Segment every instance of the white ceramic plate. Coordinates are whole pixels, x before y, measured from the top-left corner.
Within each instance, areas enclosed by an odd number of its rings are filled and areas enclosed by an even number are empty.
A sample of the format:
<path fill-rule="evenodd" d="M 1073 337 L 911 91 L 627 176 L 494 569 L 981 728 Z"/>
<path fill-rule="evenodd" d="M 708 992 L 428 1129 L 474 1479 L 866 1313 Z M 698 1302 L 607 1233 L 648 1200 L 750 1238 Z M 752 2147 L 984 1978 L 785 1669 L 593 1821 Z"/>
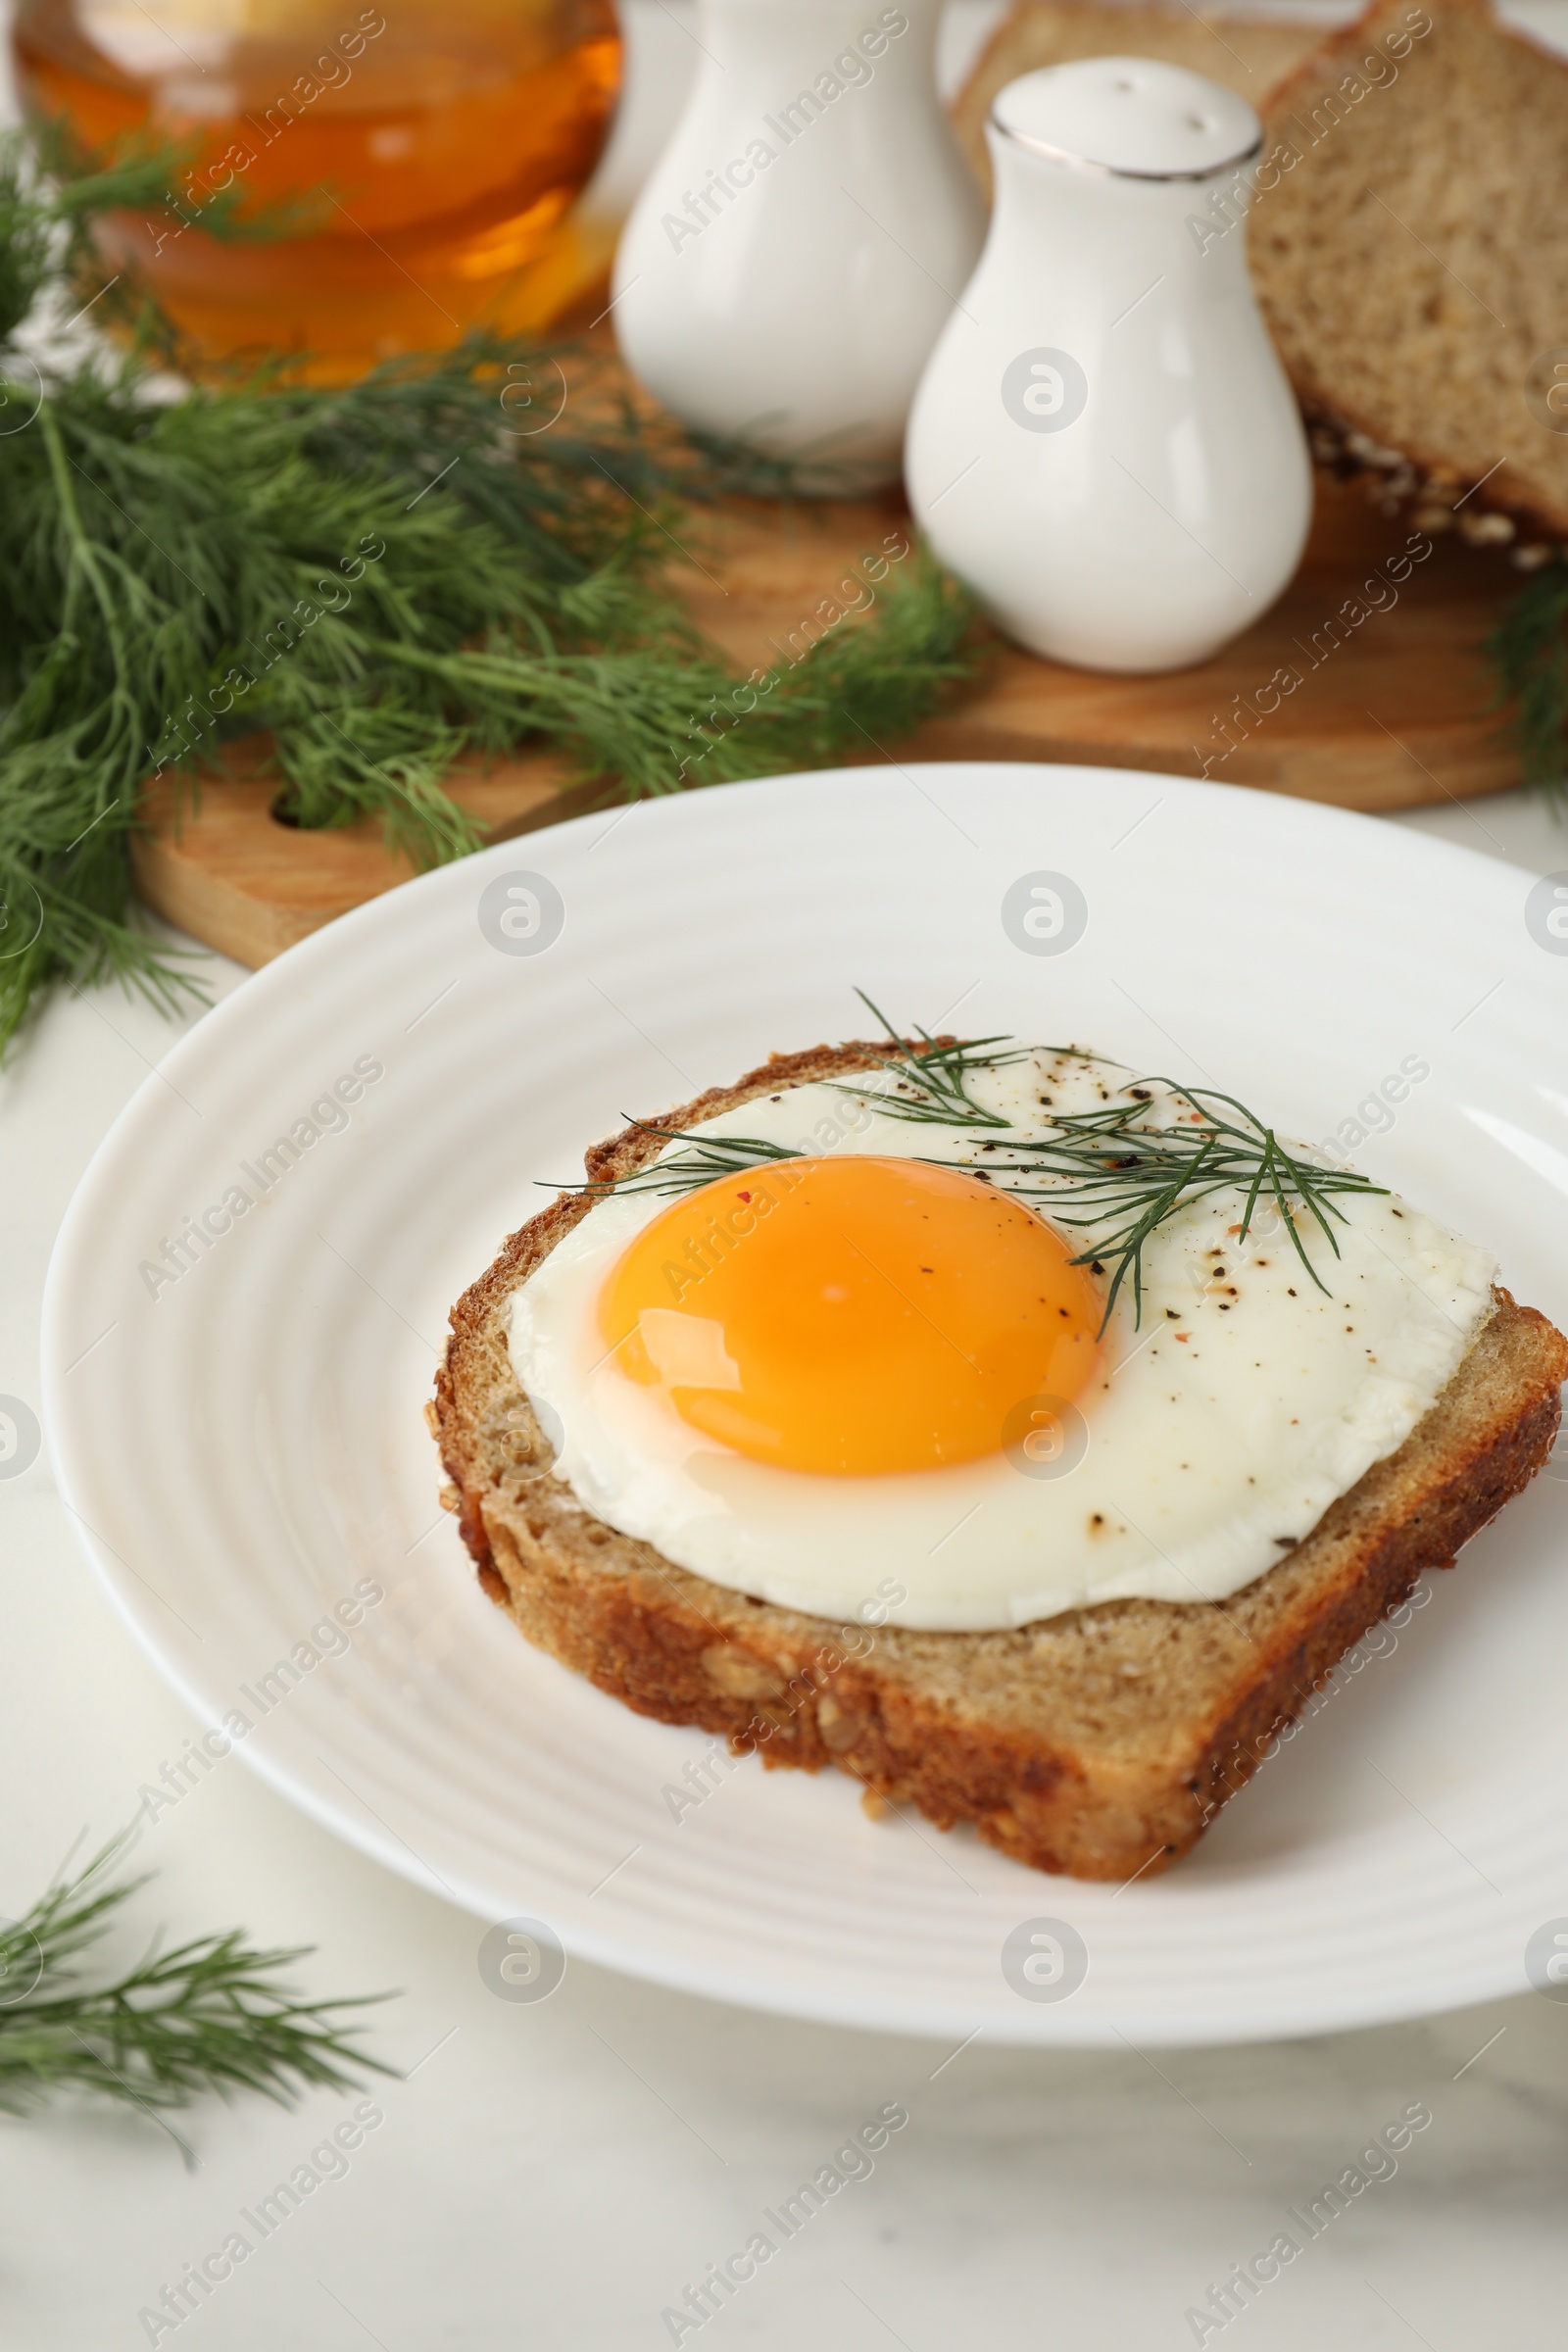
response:
<path fill-rule="evenodd" d="M 1495 1249 L 1515 1294 L 1567 1321 L 1568 961 L 1527 928 L 1528 875 L 1403 831 L 1310 805 L 1138 773 L 1026 765 L 835 772 L 714 791 L 536 832 L 376 900 L 262 971 L 177 1046 L 125 1110 L 86 1174 L 59 1239 L 46 1303 L 48 1428 L 62 1487 L 110 1593 L 157 1663 L 208 1723 L 248 1717 L 235 1751 L 344 1838 L 488 1920 L 540 1919 L 571 1953 L 725 1999 L 860 2026 L 1070 2043 L 1218 2041 L 1315 2031 L 1432 2011 L 1524 1988 L 1527 1938 L 1568 1904 L 1568 1484 L 1544 1475 L 1466 1555 L 1382 1655 L 1348 1677 L 1182 1865 L 1121 1890 L 1037 1875 L 915 1820 L 871 1824 L 849 1781 L 736 1767 L 689 1808 L 664 1793 L 710 1740 L 638 1719 L 528 1646 L 482 1595 L 437 1496 L 439 1469 L 421 1419 L 450 1304 L 593 1138 L 789 1048 L 858 1032 L 857 983 L 901 1020 L 1087 1041 L 1128 1062 L 1223 1086 L 1310 1141 L 1339 1130 L 1401 1064 L 1429 1065 L 1356 1156 L 1456 1229 Z M 260 1201 L 163 1283 L 141 1271 L 183 1224 L 257 1184 L 263 1152 L 366 1061 L 379 1069 L 334 1131 L 328 1105 Z M 1023 1997 L 1003 1973 L 1003 1944 L 1063 1921 L 1088 1950 L 1088 1977 L 1064 1999 Z M 1041 872 L 1070 877 L 1088 907 L 1081 938 L 1025 952 L 1003 919 L 1007 892 Z M 311 1635 L 363 1579 L 383 1592 L 348 1634 Z"/>

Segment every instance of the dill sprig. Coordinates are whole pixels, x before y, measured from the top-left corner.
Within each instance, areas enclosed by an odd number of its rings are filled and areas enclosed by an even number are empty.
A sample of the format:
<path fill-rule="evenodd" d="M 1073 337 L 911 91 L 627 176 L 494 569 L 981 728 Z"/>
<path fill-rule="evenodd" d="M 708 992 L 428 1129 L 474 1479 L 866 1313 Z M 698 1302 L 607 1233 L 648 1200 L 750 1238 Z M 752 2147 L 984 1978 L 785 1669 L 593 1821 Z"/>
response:
<path fill-rule="evenodd" d="M 144 778 L 158 770 L 191 792 L 227 739 L 255 735 L 269 745 L 284 819 L 311 828 L 379 817 L 389 845 L 425 866 L 481 847 L 482 831 L 444 790 L 455 760 L 545 744 L 627 798 L 810 765 L 905 733 L 967 668 L 968 599 L 918 552 L 883 586 L 876 609 L 753 687 L 698 636 L 670 584 L 676 548 L 702 542 L 701 502 L 735 484 L 734 461 L 639 415 L 608 361 L 475 335 L 454 351 L 391 364 L 343 390 L 300 386 L 275 368 L 171 393 L 148 361 L 169 356 L 168 329 L 144 288 L 126 279 L 110 298 L 132 332 L 127 350 L 49 362 L 33 330 L 103 288 L 91 231 L 103 212 L 147 203 L 170 159 L 138 154 L 78 178 L 44 179 L 26 136 L 0 139 L 0 1050 L 49 981 L 119 976 L 169 1005 L 191 985 L 178 960 L 132 917 L 127 851 Z"/>
<path fill-rule="evenodd" d="M 974 1102 L 966 1088 L 969 1074 L 974 1070 L 1005 1066 L 1024 1057 L 1024 1048 L 1013 1049 L 1012 1038 L 1001 1035 L 971 1040 L 933 1036 L 916 1025 L 913 1034 L 919 1045 L 901 1039 L 887 1017 L 861 989 L 854 992 L 883 1025 L 891 1054 L 876 1066 L 892 1075 L 905 1092 L 876 1097 L 878 1107 L 890 1116 L 911 1123 L 927 1123 L 991 1129 L 1009 1127 L 1011 1122 Z M 835 1082 L 834 1091 L 863 1096 L 864 1088 Z"/>
<path fill-rule="evenodd" d="M 1156 1076 L 1135 1081 L 1136 1100 L 1081 1113 L 1054 1112 L 1048 1138 L 1011 1145 L 1014 1162 L 995 1179 L 1018 1197 L 1049 1203 L 1051 1222 L 1079 1229 L 1109 1226 L 1073 1261 L 1110 1269 L 1102 1329 L 1130 1276 L 1136 1325 L 1143 1316 L 1143 1250 L 1157 1229 L 1197 1200 L 1226 1190 L 1243 1196 L 1238 1240 L 1246 1242 L 1261 1204 L 1275 1208 L 1306 1273 L 1319 1291 L 1328 1291 L 1306 1251 L 1298 1214 L 1312 1218 L 1336 1256 L 1341 1252 L 1330 1218 L 1346 1222 L 1335 1194 L 1386 1195 L 1388 1189 L 1353 1171 L 1321 1168 L 1290 1152 L 1276 1134 L 1234 1097 Z M 1186 1105 L 1172 1125 L 1151 1124 L 1156 1103 Z M 1033 1173 L 1054 1179 L 1043 1187 L 1019 1180 Z"/>
<path fill-rule="evenodd" d="M 634 1128 L 667 1142 L 688 1144 L 691 1149 L 668 1159 L 659 1159 L 623 1178 L 557 1189 L 574 1189 L 598 1196 L 619 1193 L 645 1193 L 675 1199 L 709 1183 L 766 1164 L 803 1156 L 797 1150 L 747 1137 L 700 1137 L 691 1132 L 662 1127 L 634 1118 L 629 1123 Z"/>
<path fill-rule="evenodd" d="M 1498 685 L 1493 708 L 1510 707 L 1508 730 L 1518 745 L 1527 781 L 1542 784 L 1554 799 L 1562 795 L 1568 742 L 1568 561 L 1561 556 L 1544 565 L 1516 595 L 1504 615 L 1485 640 L 1485 651 Z"/>
<path fill-rule="evenodd" d="M 84 2091 L 135 2106 L 159 2120 L 208 2091 L 250 2089 L 288 2105 L 306 2084 L 351 2088 L 360 2071 L 396 2072 L 354 2045 L 361 2027 L 341 2022 L 338 2015 L 392 1996 L 384 1994 L 326 2001 L 297 1998 L 278 1973 L 308 1956 L 311 1948 L 255 1949 L 239 1930 L 199 1937 L 166 1951 L 152 1950 L 135 1966 L 103 1984 L 86 1985 L 75 1963 L 101 1940 L 148 1876 L 116 1883 L 110 1876 L 130 1842 L 123 1834 L 112 1840 L 76 1876 L 58 1879 L 21 1920 L 0 1927 L 0 2111 L 24 2117 L 67 2088 Z"/>
<path fill-rule="evenodd" d="M 1020 1200 L 1037 1202 L 1053 1224 L 1095 1232 L 1095 1240 L 1071 1261 L 1110 1275 L 1101 1329 L 1105 1329 L 1124 1288 L 1130 1283 L 1135 1326 L 1142 1323 L 1145 1250 L 1155 1232 L 1196 1201 L 1228 1190 L 1242 1202 L 1236 1238 L 1246 1241 L 1262 1206 L 1276 1210 L 1306 1274 L 1319 1292 L 1328 1292 L 1307 1251 L 1298 1220 L 1313 1222 L 1336 1256 L 1341 1254 L 1332 1220 L 1347 1222 L 1335 1195 L 1387 1195 L 1388 1189 L 1352 1170 L 1321 1167 L 1292 1152 L 1271 1128 L 1232 1096 L 1158 1076 L 1135 1077 L 1121 1090 L 1129 1099 L 1083 1112 L 1051 1111 L 1045 1136 L 1023 1136 L 1012 1120 L 974 1102 L 967 1086 L 973 1072 L 1013 1065 L 1034 1051 L 1005 1034 L 967 1040 L 934 1036 L 920 1028 L 903 1040 L 863 991 L 855 991 L 887 1030 L 888 1054 L 876 1065 L 906 1091 L 874 1094 L 849 1080 L 832 1089 L 874 1103 L 879 1112 L 907 1122 L 964 1129 L 984 1136 L 985 1163 L 930 1159 L 927 1163 L 978 1174 Z M 643 1132 L 689 1148 L 619 1179 L 573 1188 L 599 1197 L 625 1192 L 678 1198 L 718 1179 L 802 1153 L 757 1138 L 704 1136 L 633 1120 Z M 1070 1047 L 1042 1049 L 1095 1061 L 1103 1057 Z"/>

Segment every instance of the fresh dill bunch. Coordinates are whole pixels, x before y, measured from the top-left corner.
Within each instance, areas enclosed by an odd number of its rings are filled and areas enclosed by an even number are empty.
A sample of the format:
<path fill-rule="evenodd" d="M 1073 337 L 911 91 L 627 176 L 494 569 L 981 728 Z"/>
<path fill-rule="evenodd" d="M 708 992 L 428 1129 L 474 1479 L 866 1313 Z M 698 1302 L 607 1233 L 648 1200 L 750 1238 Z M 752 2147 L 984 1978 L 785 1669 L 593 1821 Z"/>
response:
<path fill-rule="evenodd" d="M 1239 1238 L 1245 1241 L 1263 1207 L 1275 1209 L 1308 1278 L 1328 1295 L 1303 1242 L 1298 1220 L 1310 1220 L 1338 1256 L 1334 1221 L 1345 1222 L 1336 1195 L 1387 1195 L 1387 1189 L 1356 1171 L 1320 1166 L 1292 1152 L 1272 1129 L 1231 1096 L 1153 1075 L 1131 1081 L 1128 1100 L 1079 1113 L 1053 1110 L 1043 1138 L 1021 1135 L 1012 1120 L 974 1102 L 966 1084 L 971 1072 L 1014 1065 L 1031 1052 L 1010 1037 L 938 1038 L 917 1027 L 913 1038 L 903 1041 L 863 991 L 856 990 L 887 1030 L 887 1057 L 877 1066 L 896 1079 L 900 1091 L 872 1095 L 850 1080 L 833 1089 L 874 1102 L 879 1113 L 908 1122 L 967 1130 L 984 1138 L 985 1165 L 950 1160 L 927 1162 L 975 1174 L 1037 1207 L 1054 1225 L 1095 1232 L 1094 1241 L 1071 1261 L 1110 1275 L 1101 1328 L 1105 1329 L 1125 1285 L 1130 1284 L 1135 1326 L 1142 1321 L 1144 1250 L 1155 1233 L 1186 1207 L 1222 1190 L 1240 1195 Z M 626 1192 L 677 1198 L 727 1175 L 804 1154 L 759 1138 L 700 1136 L 633 1121 L 646 1132 L 688 1148 L 622 1178 L 577 1188 L 596 1195 Z M 1046 1049 L 1098 1059 L 1073 1047 Z"/>
<path fill-rule="evenodd" d="M 322 2001 L 297 1998 L 279 1975 L 313 1948 L 257 1950 L 238 1930 L 196 1938 L 166 1951 L 151 1950 L 137 1965 L 103 1984 L 87 1984 L 76 1964 L 115 1926 L 122 1908 L 147 1882 L 147 1876 L 116 1883 L 111 1875 L 130 1842 L 124 1833 L 106 1845 L 76 1876 L 58 1879 L 20 1921 L 0 1926 L 0 2112 L 25 2118 L 65 2089 L 85 2091 L 137 2107 L 157 2120 L 209 2091 L 256 2090 L 287 2106 L 309 2084 L 348 2089 L 365 2070 L 391 2076 L 395 2071 L 354 2045 L 362 2029 L 339 2016 L 392 1995 Z"/>
<path fill-rule="evenodd" d="M 1515 596 L 1505 614 L 1485 639 L 1485 652 L 1498 683 L 1493 708 L 1510 707 L 1508 728 L 1520 750 L 1526 780 L 1544 785 L 1555 800 L 1563 797 L 1565 760 L 1568 757 L 1568 562 L 1560 555 L 1541 568 Z"/>
<path fill-rule="evenodd" d="M 425 866 L 481 847 L 481 831 L 443 789 L 455 760 L 546 744 L 630 797 L 870 755 L 913 724 L 968 667 L 969 600 L 925 556 L 913 555 L 865 619 L 832 634 L 800 662 L 744 681 L 699 637 L 669 584 L 670 554 L 695 501 L 731 479 L 718 460 L 638 414 L 606 362 L 477 335 L 453 351 L 391 364 L 344 390 L 300 387 L 273 369 L 195 386 L 177 398 L 148 375 L 147 355 L 168 349 L 142 287 L 125 289 L 138 333 L 125 353 L 54 367 L 29 357 L 18 333 L 92 280 L 91 226 L 104 211 L 144 201 L 168 160 L 134 155 L 78 179 L 41 179 L 35 150 L 16 133 L 0 147 L 0 415 L 21 420 L 0 434 L 0 1051 L 49 981 L 116 976 L 172 1004 L 186 985 L 178 961 L 131 917 L 127 845 L 144 780 L 167 771 L 187 792 L 226 739 L 270 737 L 281 816 L 311 828 L 378 816 L 389 845 Z"/>

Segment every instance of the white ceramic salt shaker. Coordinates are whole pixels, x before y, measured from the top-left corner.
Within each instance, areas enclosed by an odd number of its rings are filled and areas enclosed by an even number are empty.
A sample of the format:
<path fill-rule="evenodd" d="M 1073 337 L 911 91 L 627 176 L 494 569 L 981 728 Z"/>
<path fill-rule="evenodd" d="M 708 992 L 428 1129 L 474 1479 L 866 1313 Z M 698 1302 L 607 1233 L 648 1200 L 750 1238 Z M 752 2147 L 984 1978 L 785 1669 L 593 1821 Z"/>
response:
<path fill-rule="evenodd" d="M 820 459 L 823 469 L 801 486 L 828 490 L 896 478 L 908 408 L 924 363 L 981 249 L 985 211 L 935 92 L 936 0 L 703 0 L 696 30 L 703 65 L 683 117 L 631 215 L 616 258 L 612 313 L 623 354 L 650 391 L 691 426 L 739 438 L 767 453 Z"/>
<path fill-rule="evenodd" d="M 1262 132 L 1255 112 L 1242 98 L 1189 71 L 1148 60 L 1106 57 L 1025 74 L 998 95 L 988 128 L 997 199 L 986 250 L 931 359 L 913 406 L 906 450 L 910 506 L 941 559 L 974 588 L 1001 627 L 1030 650 L 1084 667 L 1135 673 L 1197 664 L 1262 615 L 1295 573 L 1311 516 L 1311 468 L 1298 411 L 1255 303 L 1246 266 L 1244 217 Z"/>

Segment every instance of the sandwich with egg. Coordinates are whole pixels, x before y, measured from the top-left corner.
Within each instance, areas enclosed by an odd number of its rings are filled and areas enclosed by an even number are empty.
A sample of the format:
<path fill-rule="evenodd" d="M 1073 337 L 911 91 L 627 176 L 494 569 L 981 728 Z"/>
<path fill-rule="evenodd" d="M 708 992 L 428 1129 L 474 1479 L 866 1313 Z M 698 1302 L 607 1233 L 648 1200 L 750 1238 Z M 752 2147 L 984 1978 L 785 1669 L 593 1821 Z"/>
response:
<path fill-rule="evenodd" d="M 862 1783 L 870 1806 L 909 1801 L 944 1829 L 963 1820 L 1020 1863 L 1101 1880 L 1157 1871 L 1190 1848 L 1348 1646 L 1484 1525 L 1542 1466 L 1557 1433 L 1568 1342 L 1495 1284 L 1494 1259 L 1354 1171 L 1288 1144 L 1228 1095 L 1125 1069 L 1083 1048 L 889 1033 L 885 1039 L 775 1056 L 740 1081 L 590 1150 L 586 1179 L 519 1230 L 458 1305 L 430 1417 L 480 1582 L 528 1638 L 640 1713 L 715 1732 L 773 1765 L 836 1766 Z"/>

